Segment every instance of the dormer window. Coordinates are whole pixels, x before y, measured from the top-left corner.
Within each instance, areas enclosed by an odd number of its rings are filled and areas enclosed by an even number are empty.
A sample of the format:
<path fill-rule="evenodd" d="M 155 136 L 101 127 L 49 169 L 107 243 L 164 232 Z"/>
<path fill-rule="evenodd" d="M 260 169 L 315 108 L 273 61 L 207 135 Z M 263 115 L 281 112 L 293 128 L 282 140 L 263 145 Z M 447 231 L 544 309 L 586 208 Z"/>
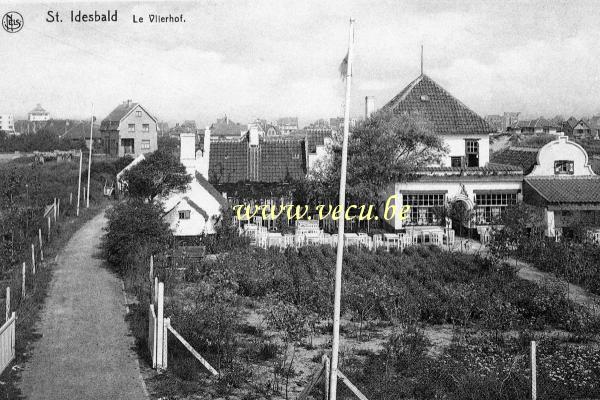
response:
<path fill-rule="evenodd" d="M 554 163 L 554 167 L 555 175 L 573 175 L 574 173 L 574 161 L 570 160 L 556 160 Z"/>
<path fill-rule="evenodd" d="M 465 151 L 466 155 L 467 167 L 479 167 L 479 144 L 478 140 L 472 139 L 465 139 Z"/>

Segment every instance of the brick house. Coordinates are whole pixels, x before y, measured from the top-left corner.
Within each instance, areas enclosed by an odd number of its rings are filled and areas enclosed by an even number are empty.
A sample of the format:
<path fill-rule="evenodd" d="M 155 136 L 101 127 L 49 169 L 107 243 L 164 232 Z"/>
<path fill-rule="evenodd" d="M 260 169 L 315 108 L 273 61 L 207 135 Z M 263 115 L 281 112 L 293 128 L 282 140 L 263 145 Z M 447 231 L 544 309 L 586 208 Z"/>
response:
<path fill-rule="evenodd" d="M 105 153 L 111 156 L 118 157 L 129 155 L 136 157 L 142 154 L 154 152 L 157 148 L 157 119 L 153 116 L 140 104 L 127 100 L 115 108 L 101 123 L 100 130 Z"/>

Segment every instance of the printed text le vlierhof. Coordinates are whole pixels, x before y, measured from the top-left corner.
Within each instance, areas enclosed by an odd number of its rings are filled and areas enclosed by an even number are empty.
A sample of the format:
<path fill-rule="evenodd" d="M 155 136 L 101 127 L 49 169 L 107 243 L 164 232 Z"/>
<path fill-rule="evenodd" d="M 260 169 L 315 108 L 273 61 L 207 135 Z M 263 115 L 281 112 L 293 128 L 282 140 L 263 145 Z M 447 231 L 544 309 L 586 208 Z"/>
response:
<path fill-rule="evenodd" d="M 48 10 L 46 16 L 45 21 L 49 23 L 61 23 L 65 22 L 74 23 L 114 23 L 118 22 L 121 16 L 117 9 L 109 10 Z M 182 23 L 187 22 L 183 14 L 168 14 L 148 13 L 144 15 L 132 14 L 124 19 L 128 19 L 135 24 L 176 23 Z"/>

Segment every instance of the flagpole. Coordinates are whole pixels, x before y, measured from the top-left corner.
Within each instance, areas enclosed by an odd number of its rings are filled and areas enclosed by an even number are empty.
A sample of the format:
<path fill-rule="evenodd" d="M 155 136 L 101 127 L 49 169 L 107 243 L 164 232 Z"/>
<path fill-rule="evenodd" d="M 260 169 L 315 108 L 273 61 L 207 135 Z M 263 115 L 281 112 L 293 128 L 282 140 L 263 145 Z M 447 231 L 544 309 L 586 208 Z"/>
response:
<path fill-rule="evenodd" d="M 86 204 L 86 208 L 89 208 L 90 187 L 90 183 L 91 165 L 92 161 L 93 139 L 93 127 L 94 111 L 93 102 L 92 105 L 92 110 L 90 130 L 90 134 L 89 157 L 88 164 L 87 179 L 87 183 Z"/>
<path fill-rule="evenodd" d="M 329 391 L 329 400 L 336 400 L 337 386 L 338 359 L 340 335 L 340 318 L 342 271 L 342 266 L 344 247 L 345 201 L 347 161 L 350 109 L 351 80 L 352 74 L 353 48 L 354 36 L 354 20 L 350 19 L 348 52 L 347 59 L 345 107 L 344 114 L 344 126 L 342 146 L 341 167 L 339 198 L 340 219 L 338 221 L 338 238 L 335 277 L 334 306 L 332 351 L 330 368 Z"/>

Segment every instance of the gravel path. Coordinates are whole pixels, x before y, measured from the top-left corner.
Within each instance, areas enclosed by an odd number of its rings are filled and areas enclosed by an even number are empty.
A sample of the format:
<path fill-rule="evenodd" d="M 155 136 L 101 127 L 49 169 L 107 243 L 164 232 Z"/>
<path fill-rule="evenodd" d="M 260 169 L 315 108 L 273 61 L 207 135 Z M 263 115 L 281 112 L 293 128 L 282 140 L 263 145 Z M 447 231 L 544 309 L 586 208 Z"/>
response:
<path fill-rule="evenodd" d="M 106 220 L 103 213 L 88 222 L 76 232 L 58 256 L 57 265 L 37 330 L 42 334 L 42 338 L 36 342 L 30 358 L 22 371 L 20 386 L 23 395 L 28 399 L 62 400 L 67 399 L 147 399 L 147 393 L 141 377 L 137 357 L 133 349 L 134 343 L 125 320 L 125 304 L 121 280 L 115 275 L 103 267 L 103 261 L 97 257 L 99 243 Z"/>

